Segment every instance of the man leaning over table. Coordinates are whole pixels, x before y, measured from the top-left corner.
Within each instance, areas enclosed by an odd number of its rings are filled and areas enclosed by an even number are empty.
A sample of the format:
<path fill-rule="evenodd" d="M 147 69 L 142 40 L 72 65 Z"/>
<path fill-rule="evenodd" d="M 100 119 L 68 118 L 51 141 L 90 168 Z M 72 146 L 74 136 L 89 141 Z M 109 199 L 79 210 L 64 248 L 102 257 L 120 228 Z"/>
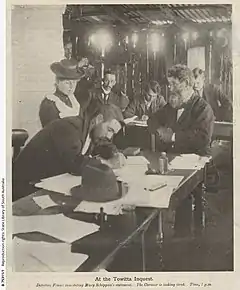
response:
<path fill-rule="evenodd" d="M 90 119 L 86 112 L 81 112 L 79 116 L 60 119 L 52 122 L 37 133 L 29 142 L 17 158 L 13 165 L 13 199 L 15 200 L 21 197 L 29 194 L 36 190 L 30 183 L 38 181 L 41 179 L 68 172 L 73 174 L 80 175 L 82 167 L 89 158 L 88 155 L 94 151 L 94 147 L 100 148 L 100 152 L 104 151 L 111 151 L 111 141 L 114 135 L 121 129 L 121 125 L 120 121 L 123 119 L 121 111 L 113 105 L 106 105 L 94 118 Z M 105 149 L 103 144 L 106 144 Z M 108 152 L 111 158 L 111 153 Z"/>
<path fill-rule="evenodd" d="M 206 155 L 210 154 L 210 146 L 214 123 L 214 114 L 209 104 L 205 100 L 195 93 L 193 88 L 194 84 L 194 77 L 192 71 L 187 67 L 183 65 L 176 65 L 169 69 L 168 74 L 169 94 L 168 103 L 154 114 L 148 121 L 148 127 L 150 132 L 156 135 L 156 142 L 159 150 L 164 151 L 171 151 L 179 153 L 193 153 L 201 155 Z"/>
<path fill-rule="evenodd" d="M 168 70 L 169 98 L 168 103 L 148 120 L 148 127 L 151 133 L 156 134 L 156 140 L 159 150 L 164 151 L 178 153 L 194 153 L 200 155 L 210 155 L 210 146 L 214 122 L 214 114 L 209 104 L 202 98 L 194 93 L 193 87 L 194 85 L 194 77 L 192 71 L 187 67 L 183 65 L 176 65 Z M 175 221 L 175 234 L 178 236 L 184 236 L 189 234 L 191 228 L 192 208 L 192 201 L 189 191 L 189 196 L 185 199 L 182 202 L 176 210 Z M 200 185 L 191 194 L 197 194 L 199 190 L 203 190 Z"/>

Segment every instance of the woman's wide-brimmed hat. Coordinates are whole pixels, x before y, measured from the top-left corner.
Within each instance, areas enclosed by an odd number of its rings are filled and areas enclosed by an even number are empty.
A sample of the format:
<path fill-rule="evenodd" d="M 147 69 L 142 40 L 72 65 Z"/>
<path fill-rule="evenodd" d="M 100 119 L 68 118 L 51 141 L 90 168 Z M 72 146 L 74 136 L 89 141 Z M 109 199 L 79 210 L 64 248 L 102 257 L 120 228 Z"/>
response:
<path fill-rule="evenodd" d="M 84 72 L 78 69 L 78 63 L 76 60 L 72 59 L 64 59 L 59 62 L 56 62 L 52 63 L 50 67 L 52 71 L 58 78 L 72 80 L 78 80 L 82 78 L 85 74 Z"/>
<path fill-rule="evenodd" d="M 84 168 L 82 172 L 82 184 L 78 186 L 73 187 L 71 190 L 72 196 L 77 199 L 94 202 L 107 202 L 111 201 L 116 200 L 122 197 L 122 195 L 117 178 L 114 173 L 112 169 L 108 166 L 93 158 Z"/>

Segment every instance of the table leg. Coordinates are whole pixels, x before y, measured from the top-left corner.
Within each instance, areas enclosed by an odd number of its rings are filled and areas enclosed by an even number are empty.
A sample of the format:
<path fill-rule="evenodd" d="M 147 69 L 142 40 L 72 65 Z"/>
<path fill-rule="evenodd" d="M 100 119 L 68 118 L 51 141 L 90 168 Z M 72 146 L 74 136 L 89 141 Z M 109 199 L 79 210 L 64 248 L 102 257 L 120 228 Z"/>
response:
<path fill-rule="evenodd" d="M 142 255 L 142 269 L 144 273 L 146 270 L 146 265 L 145 250 L 145 232 L 143 231 L 141 235 L 141 239 Z"/>
<path fill-rule="evenodd" d="M 183 238 L 189 237 L 191 236 L 192 220 L 192 197 L 190 194 L 188 197 L 184 199 L 181 203 L 176 209 L 175 219 L 174 230 L 174 236 L 177 238 Z"/>
<path fill-rule="evenodd" d="M 162 212 L 160 209 L 158 217 L 158 230 L 156 238 L 157 247 L 158 251 L 157 251 L 159 263 L 159 270 L 162 270 L 164 267 L 163 254 L 162 256 L 163 246 L 163 241 L 164 237 L 163 228 L 163 223 Z"/>
<path fill-rule="evenodd" d="M 195 237 L 201 235 L 205 227 L 205 216 L 204 203 L 205 187 L 204 183 L 200 183 L 196 189 L 193 193 L 194 199 L 194 233 Z"/>

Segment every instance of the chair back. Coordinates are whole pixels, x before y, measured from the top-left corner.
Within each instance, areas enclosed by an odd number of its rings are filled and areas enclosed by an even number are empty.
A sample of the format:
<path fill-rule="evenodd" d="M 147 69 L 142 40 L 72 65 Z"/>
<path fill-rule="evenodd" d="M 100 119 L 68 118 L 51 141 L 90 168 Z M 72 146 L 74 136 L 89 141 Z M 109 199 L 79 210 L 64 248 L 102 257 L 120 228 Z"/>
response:
<path fill-rule="evenodd" d="M 22 147 L 24 146 L 27 139 L 28 139 L 29 135 L 27 131 L 23 129 L 13 129 L 12 132 L 12 139 L 13 157 L 13 163 L 14 161 L 20 152 Z"/>
<path fill-rule="evenodd" d="M 214 124 L 213 136 L 212 139 L 215 140 L 223 140 L 232 141 L 233 137 L 233 123 L 227 122 L 221 122 L 215 121 Z"/>

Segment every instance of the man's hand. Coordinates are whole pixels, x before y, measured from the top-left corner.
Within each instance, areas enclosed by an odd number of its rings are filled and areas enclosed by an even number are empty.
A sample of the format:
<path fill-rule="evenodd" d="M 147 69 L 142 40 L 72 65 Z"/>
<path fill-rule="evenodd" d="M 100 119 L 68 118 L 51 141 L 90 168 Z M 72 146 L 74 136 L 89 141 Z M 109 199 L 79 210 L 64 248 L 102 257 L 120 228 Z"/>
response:
<path fill-rule="evenodd" d="M 98 157 L 101 161 L 103 163 L 107 165 L 111 168 L 113 169 L 117 169 L 121 168 L 126 165 L 126 158 L 122 153 L 118 152 L 119 153 L 115 153 L 113 157 L 109 159 L 104 159 L 100 157 Z"/>
<path fill-rule="evenodd" d="M 147 122 L 149 118 L 147 115 L 143 115 L 141 118 L 141 120 Z"/>
<path fill-rule="evenodd" d="M 89 62 L 87 58 L 82 58 L 78 63 L 78 68 L 82 68 L 83 67 L 88 66 Z"/>
<path fill-rule="evenodd" d="M 160 140 L 164 142 L 165 143 L 171 143 L 173 142 L 172 138 L 174 133 L 171 128 L 163 127 L 161 127 L 157 129 L 157 135 L 159 136 Z"/>

